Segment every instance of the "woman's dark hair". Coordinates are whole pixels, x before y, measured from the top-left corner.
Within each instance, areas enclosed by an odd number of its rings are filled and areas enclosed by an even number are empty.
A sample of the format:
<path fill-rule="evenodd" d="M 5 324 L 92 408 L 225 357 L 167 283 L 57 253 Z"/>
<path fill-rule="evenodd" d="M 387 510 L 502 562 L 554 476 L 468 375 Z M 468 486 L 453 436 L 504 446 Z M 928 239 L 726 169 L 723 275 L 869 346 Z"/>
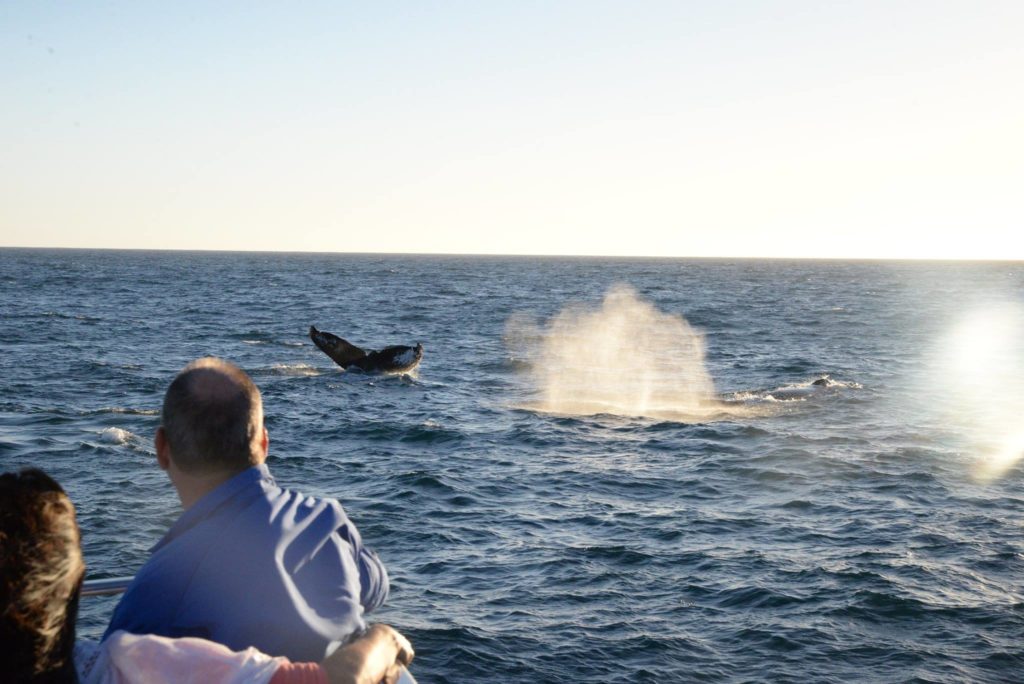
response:
<path fill-rule="evenodd" d="M 5 682 L 38 684 L 76 681 L 73 658 L 78 599 L 85 570 L 80 547 L 80 535 L 72 503 L 58 483 L 38 469 L 27 469 L 20 472 L 0 474 L 0 639 L 0 664 Z"/>

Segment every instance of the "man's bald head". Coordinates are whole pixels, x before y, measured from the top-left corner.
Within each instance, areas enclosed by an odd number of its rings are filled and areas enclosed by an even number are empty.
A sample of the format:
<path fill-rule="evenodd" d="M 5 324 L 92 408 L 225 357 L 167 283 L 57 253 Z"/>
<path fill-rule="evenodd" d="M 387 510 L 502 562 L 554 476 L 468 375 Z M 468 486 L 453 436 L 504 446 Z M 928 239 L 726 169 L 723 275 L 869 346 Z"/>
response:
<path fill-rule="evenodd" d="M 196 475 L 223 472 L 237 472 L 261 462 L 265 456 L 261 447 L 263 435 L 263 416 L 260 392 L 247 374 L 235 365 L 217 358 L 207 357 L 189 363 L 174 379 L 166 392 L 162 412 L 162 426 L 176 465 L 181 471 Z"/>

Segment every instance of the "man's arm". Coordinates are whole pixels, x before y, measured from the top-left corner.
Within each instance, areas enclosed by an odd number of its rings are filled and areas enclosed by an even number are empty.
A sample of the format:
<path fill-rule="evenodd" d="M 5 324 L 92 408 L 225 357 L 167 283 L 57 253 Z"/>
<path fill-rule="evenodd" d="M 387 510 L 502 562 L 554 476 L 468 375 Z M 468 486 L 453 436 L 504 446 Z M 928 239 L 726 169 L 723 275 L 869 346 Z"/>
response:
<path fill-rule="evenodd" d="M 252 648 L 234 651 L 223 645 L 198 638 L 171 639 L 152 635 L 137 635 L 118 630 L 97 652 L 99 656 L 90 664 L 78 663 L 83 672 L 93 679 L 148 682 L 155 684 L 200 680 L 204 682 L 230 684 L 242 681 L 275 684 L 307 684 L 311 682 L 335 684 L 373 684 L 397 681 L 401 665 L 409 665 L 415 652 L 405 637 L 386 625 L 372 625 L 365 635 L 338 649 L 321 663 L 290 663 L 286 658 L 272 657 Z"/>
<path fill-rule="evenodd" d="M 359 547 L 359 557 L 357 561 L 359 567 L 361 592 L 360 601 L 366 612 L 371 612 L 382 606 L 388 597 L 389 593 L 389 578 L 385 567 L 376 554 L 372 551 L 363 547 Z"/>
<path fill-rule="evenodd" d="M 304 543 L 292 543 L 284 555 L 284 568 L 293 568 L 289 573 L 306 605 L 313 609 L 308 619 L 312 621 L 323 620 L 332 625 L 319 628 L 330 639 L 343 641 L 353 634 L 365 629 L 364 615 L 380 606 L 388 596 L 389 586 L 388 575 L 382 563 L 373 552 L 363 547 L 359 533 L 335 501 L 330 526 L 317 534 L 310 534 Z M 326 523 L 326 515 L 319 519 Z"/>
<path fill-rule="evenodd" d="M 359 570 L 360 594 L 360 603 L 366 613 L 371 612 L 383 605 L 389 594 L 389 579 L 385 566 L 375 553 L 363 545 L 360 534 L 353 523 L 345 516 L 342 523 L 337 528 L 335 534 L 341 546 L 349 549 Z"/>

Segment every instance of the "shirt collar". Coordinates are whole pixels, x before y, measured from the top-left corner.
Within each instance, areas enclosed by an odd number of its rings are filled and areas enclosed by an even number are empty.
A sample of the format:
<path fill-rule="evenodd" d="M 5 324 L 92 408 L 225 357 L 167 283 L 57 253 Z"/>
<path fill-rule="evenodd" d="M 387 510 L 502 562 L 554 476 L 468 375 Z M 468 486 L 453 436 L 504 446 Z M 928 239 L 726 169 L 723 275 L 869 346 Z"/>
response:
<path fill-rule="evenodd" d="M 150 551 L 154 552 L 208 517 L 217 509 L 253 485 L 265 480 L 272 487 L 275 483 L 266 464 L 252 466 L 232 477 L 202 497 L 186 510 L 182 514 L 162 539 Z"/>

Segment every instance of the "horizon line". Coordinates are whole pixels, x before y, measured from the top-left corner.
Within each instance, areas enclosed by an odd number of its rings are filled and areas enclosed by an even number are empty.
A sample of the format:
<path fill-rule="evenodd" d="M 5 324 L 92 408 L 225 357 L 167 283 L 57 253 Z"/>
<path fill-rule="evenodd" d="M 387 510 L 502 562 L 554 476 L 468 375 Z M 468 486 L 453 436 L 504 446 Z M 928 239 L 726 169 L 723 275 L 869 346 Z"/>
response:
<path fill-rule="evenodd" d="M 136 247 L 83 247 L 0 245 L 0 250 L 144 252 L 220 253 L 231 254 L 277 254 L 322 255 L 421 257 L 468 257 L 472 258 L 495 257 L 517 258 L 626 259 L 665 260 L 735 260 L 818 261 L 906 262 L 987 263 L 1023 263 L 1024 259 L 985 257 L 958 258 L 954 257 L 862 256 L 778 256 L 728 255 L 638 255 L 603 254 L 524 253 L 395 252 L 351 252 L 328 250 L 319 251 L 264 249 L 227 249 L 166 247 L 160 248 Z"/>

